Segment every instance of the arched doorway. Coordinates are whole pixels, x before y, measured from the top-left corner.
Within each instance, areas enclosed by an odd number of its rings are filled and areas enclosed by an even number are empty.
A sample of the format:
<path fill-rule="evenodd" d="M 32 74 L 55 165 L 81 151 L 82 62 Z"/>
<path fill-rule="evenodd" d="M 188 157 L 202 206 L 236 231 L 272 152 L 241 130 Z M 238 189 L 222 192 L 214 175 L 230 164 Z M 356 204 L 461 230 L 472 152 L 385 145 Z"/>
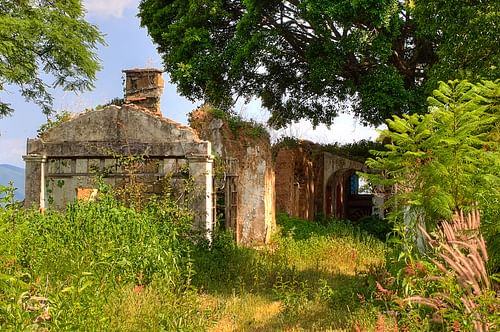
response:
<path fill-rule="evenodd" d="M 371 216 L 373 204 L 372 201 L 373 195 L 362 190 L 363 180 L 356 174 L 357 170 L 353 169 L 342 169 L 333 173 L 327 180 L 325 194 L 325 215 L 334 217 L 337 219 L 348 219 L 352 221 L 356 221 L 365 216 Z"/>

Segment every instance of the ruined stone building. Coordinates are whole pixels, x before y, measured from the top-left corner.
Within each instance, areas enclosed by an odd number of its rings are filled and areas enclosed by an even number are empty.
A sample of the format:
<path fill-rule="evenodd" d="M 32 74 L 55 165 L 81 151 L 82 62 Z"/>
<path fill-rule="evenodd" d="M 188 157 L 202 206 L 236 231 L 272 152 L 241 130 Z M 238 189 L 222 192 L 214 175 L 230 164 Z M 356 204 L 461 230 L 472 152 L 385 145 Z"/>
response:
<path fill-rule="evenodd" d="M 339 219 L 356 220 L 364 216 L 381 213 L 377 208 L 377 196 L 361 193 L 356 171 L 368 171 L 363 164 L 325 152 L 312 143 L 304 142 L 292 147 L 280 147 L 273 158 L 268 133 L 245 122 L 218 115 L 216 110 L 205 107 L 191 113 L 191 128 L 161 116 L 160 99 L 163 88 L 162 71 L 155 69 L 125 70 L 125 100 L 122 106 L 111 105 L 81 113 L 48 129 L 38 137 L 27 140 L 25 206 L 45 208 L 50 205 L 57 208 L 64 208 L 66 204 L 78 198 L 91 198 L 97 194 L 97 178 L 116 188 L 121 188 L 134 181 L 141 184 L 141 196 L 160 195 L 165 191 L 164 180 L 183 182 L 187 177 L 193 181 L 195 190 L 190 195 L 190 205 L 195 215 L 195 226 L 211 235 L 217 216 L 225 228 L 232 230 L 236 241 L 245 245 L 258 245 L 268 242 L 275 227 L 275 209 L 309 220 L 322 216 L 334 216 Z M 131 172 L 130 166 L 122 161 L 139 157 L 143 162 Z"/>
<path fill-rule="evenodd" d="M 277 210 L 286 212 L 291 215 L 310 220 L 322 216 L 332 216 L 338 219 L 347 219 L 355 221 L 365 216 L 376 215 L 383 217 L 381 207 L 381 197 L 374 194 L 361 192 L 360 182 L 356 172 L 360 171 L 367 172 L 367 167 L 362 163 L 338 156 L 321 150 L 320 146 L 306 141 L 300 141 L 296 146 L 283 146 L 277 149 L 275 169 L 276 177 L 276 202 Z"/>
<path fill-rule="evenodd" d="M 119 187 L 130 181 L 130 174 L 121 161 L 123 157 L 140 156 L 146 160 L 142 167 L 134 170 L 134 178 L 142 184 L 145 195 L 162 194 L 162 180 L 168 177 L 180 177 L 188 175 L 194 182 L 194 192 L 190 194 L 192 199 L 192 208 L 195 213 L 195 225 L 211 234 L 214 225 L 217 199 L 213 189 L 213 145 L 217 150 L 216 155 L 220 155 L 231 164 L 224 177 L 226 211 L 226 226 L 233 230 L 239 243 L 246 244 L 262 244 L 269 240 L 274 224 L 274 174 L 271 165 L 261 157 L 259 148 L 270 150 L 269 142 L 261 146 L 234 147 L 230 139 L 225 139 L 221 126 L 208 122 L 212 129 L 198 127 L 203 138 L 193 129 L 161 116 L 160 99 L 163 88 L 162 72 L 156 69 L 135 69 L 124 71 L 126 76 L 125 103 L 121 106 L 110 105 L 101 109 L 84 112 L 48 130 L 38 138 L 28 139 L 25 159 L 26 165 L 26 206 L 45 208 L 50 204 L 59 209 L 75 199 L 92 195 L 96 192 L 96 176 L 102 177 L 104 182 L 115 187 Z"/>
<path fill-rule="evenodd" d="M 202 138 L 212 142 L 213 153 L 216 157 L 215 165 L 215 183 L 214 188 L 218 190 L 217 195 L 219 204 L 217 213 L 225 222 L 226 229 L 233 229 L 236 241 L 243 244 L 262 243 L 267 243 L 275 227 L 275 180 L 271 146 L 267 132 L 256 127 L 247 122 L 236 119 L 231 129 L 228 121 L 216 117 L 209 107 L 192 112 L 190 121 L 192 126 Z"/>

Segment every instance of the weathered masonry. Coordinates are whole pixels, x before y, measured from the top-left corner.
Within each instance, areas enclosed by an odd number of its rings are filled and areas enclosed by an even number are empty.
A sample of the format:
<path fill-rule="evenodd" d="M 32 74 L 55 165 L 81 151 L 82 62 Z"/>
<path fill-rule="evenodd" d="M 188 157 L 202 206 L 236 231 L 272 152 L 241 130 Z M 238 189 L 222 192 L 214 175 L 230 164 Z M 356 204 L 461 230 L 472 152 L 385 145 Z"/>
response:
<path fill-rule="evenodd" d="M 300 217 L 304 219 L 312 220 L 318 216 L 333 216 L 338 219 L 348 219 L 354 221 L 366 216 L 375 215 L 383 217 L 383 211 L 381 207 L 383 201 L 382 196 L 375 193 L 366 193 L 361 191 L 360 179 L 355 172 L 360 171 L 367 172 L 368 168 L 364 164 L 323 151 L 311 142 L 303 141 L 296 146 L 279 148 L 277 152 L 275 169 L 276 175 L 276 205 L 278 210 L 286 212 L 291 215 Z"/>
<path fill-rule="evenodd" d="M 135 171 L 135 177 L 143 184 L 144 194 L 161 193 L 161 181 L 167 176 L 188 173 L 194 182 L 195 189 L 192 195 L 192 207 L 195 213 L 195 224 L 201 229 L 211 232 L 213 226 L 212 185 L 212 155 L 210 142 L 201 140 L 191 128 L 162 117 L 159 111 L 159 98 L 163 84 L 160 71 L 155 69 L 125 71 L 127 90 L 124 103 L 121 107 L 112 105 L 99 110 L 94 110 L 82 113 L 50 129 L 36 139 L 27 139 L 27 153 L 24 157 L 26 164 L 26 206 L 46 207 L 50 201 L 56 207 L 63 207 L 79 196 L 87 196 L 96 190 L 95 177 L 102 174 L 105 183 L 114 186 L 122 186 L 128 179 L 128 172 L 120 161 L 121 156 L 142 156 L 148 160 L 144 167 Z"/>
<path fill-rule="evenodd" d="M 121 106 L 108 106 L 102 109 L 85 112 L 52 128 L 36 139 L 28 139 L 26 161 L 26 205 L 44 208 L 49 205 L 60 208 L 77 198 L 92 198 L 97 192 L 95 180 L 98 175 L 106 183 L 118 189 L 130 182 L 131 174 L 122 162 L 123 158 L 140 156 L 146 161 L 133 171 L 134 181 L 141 184 L 141 195 L 162 194 L 163 179 L 174 177 L 182 184 L 182 177 L 188 175 L 194 182 L 194 191 L 190 196 L 198 227 L 211 233 L 217 213 L 221 218 L 226 228 L 232 230 L 238 243 L 246 245 L 258 245 L 268 242 L 275 227 L 274 173 L 268 137 L 235 139 L 223 121 L 205 117 L 209 115 L 198 110 L 199 120 L 196 130 L 162 117 L 160 110 L 160 98 L 163 87 L 161 71 L 154 69 L 135 69 L 124 71 L 126 75 L 125 104 Z M 225 171 L 214 178 L 213 154 L 222 159 L 225 166 Z"/>
<path fill-rule="evenodd" d="M 216 212 L 227 229 L 233 230 L 234 236 L 237 243 L 248 245 L 267 243 L 276 227 L 275 216 L 275 181 L 274 168 L 271 151 L 271 147 L 267 133 L 259 131 L 248 123 L 241 120 L 238 124 L 239 128 L 230 128 L 228 121 L 216 117 L 210 107 L 194 111 L 191 115 L 191 126 L 198 132 L 200 137 L 211 142 L 216 160 L 215 192 L 214 198 L 217 202 Z"/>
<path fill-rule="evenodd" d="M 191 114 L 191 128 L 162 117 L 160 110 L 160 98 L 163 88 L 162 72 L 156 69 L 135 69 L 124 71 L 126 76 L 124 104 L 120 106 L 110 105 L 101 109 L 84 112 L 51 128 L 35 139 L 27 139 L 25 206 L 45 208 L 49 205 L 60 208 L 78 198 L 92 199 L 97 193 L 97 178 L 118 189 L 134 184 L 140 184 L 139 196 L 160 195 L 164 192 L 165 179 L 180 185 L 192 181 L 194 191 L 189 193 L 189 203 L 195 215 L 195 226 L 210 235 L 217 216 L 227 229 L 232 229 L 236 242 L 245 245 L 259 245 L 268 242 L 275 228 L 275 209 L 309 220 L 321 215 L 353 220 L 372 214 L 382 215 L 380 199 L 376 194 L 361 192 L 357 171 L 368 171 L 363 164 L 325 152 L 311 142 L 299 142 L 298 146 L 278 148 L 274 162 L 268 134 L 242 121 L 222 116 L 217 117 L 217 111 L 208 107 L 197 110 Z M 122 162 L 136 157 L 143 161 L 131 171 L 130 164 Z M 181 194 L 187 190 L 180 188 Z"/>

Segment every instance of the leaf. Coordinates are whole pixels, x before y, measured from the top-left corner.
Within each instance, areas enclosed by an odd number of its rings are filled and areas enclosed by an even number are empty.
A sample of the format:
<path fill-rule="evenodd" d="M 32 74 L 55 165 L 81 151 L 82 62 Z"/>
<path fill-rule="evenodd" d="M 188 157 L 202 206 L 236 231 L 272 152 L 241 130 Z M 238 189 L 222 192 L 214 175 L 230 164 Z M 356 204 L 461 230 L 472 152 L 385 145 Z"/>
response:
<path fill-rule="evenodd" d="M 75 288 L 74 286 L 68 286 L 70 287 L 66 287 L 61 290 L 61 293 L 67 293 L 74 292 Z"/>
<path fill-rule="evenodd" d="M 0 273 L 0 281 L 5 283 L 10 286 L 13 287 L 24 289 L 28 289 L 29 287 L 29 285 L 18 278 L 15 277 L 11 275 Z"/>

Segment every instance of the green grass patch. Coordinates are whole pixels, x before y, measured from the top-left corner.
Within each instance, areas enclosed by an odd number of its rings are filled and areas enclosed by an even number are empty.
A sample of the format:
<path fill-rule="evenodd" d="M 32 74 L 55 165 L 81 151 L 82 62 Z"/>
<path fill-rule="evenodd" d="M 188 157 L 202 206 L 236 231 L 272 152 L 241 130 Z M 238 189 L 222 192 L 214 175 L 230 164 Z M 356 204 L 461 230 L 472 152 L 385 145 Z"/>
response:
<path fill-rule="evenodd" d="M 262 331 L 275 330 L 307 331 L 312 330 L 350 330 L 355 324 L 369 328 L 375 326 L 379 309 L 368 302 L 374 289 L 374 279 L 372 273 L 384 266 L 385 244 L 379 240 L 346 223 L 335 221 L 323 224 L 292 218 L 284 214 L 277 214 L 279 232 L 269 246 L 257 249 L 242 248 L 233 244 L 230 234 L 219 232 L 210 251 L 199 246 L 193 253 L 193 262 L 196 273 L 193 278 L 193 284 L 204 294 L 214 301 L 219 309 L 222 305 L 222 314 L 214 330 Z M 263 315 L 267 307 L 273 314 Z"/>
<path fill-rule="evenodd" d="M 373 288 L 370 272 L 384 264 L 385 244 L 349 225 L 333 221 L 324 225 L 278 215 L 279 232 L 269 246 L 253 249 L 235 246 L 230 233 L 219 231 L 210 246 L 202 241 L 192 241 L 190 212 L 167 201 L 150 202 L 141 210 L 134 210 L 105 195 L 94 204 L 73 203 L 64 212 L 50 211 L 43 214 L 14 206 L 0 209 L 0 330 L 12 331 L 45 329 L 49 330 L 188 331 L 349 330 L 355 325 L 368 328 L 375 326 L 379 309 L 366 303 Z"/>

